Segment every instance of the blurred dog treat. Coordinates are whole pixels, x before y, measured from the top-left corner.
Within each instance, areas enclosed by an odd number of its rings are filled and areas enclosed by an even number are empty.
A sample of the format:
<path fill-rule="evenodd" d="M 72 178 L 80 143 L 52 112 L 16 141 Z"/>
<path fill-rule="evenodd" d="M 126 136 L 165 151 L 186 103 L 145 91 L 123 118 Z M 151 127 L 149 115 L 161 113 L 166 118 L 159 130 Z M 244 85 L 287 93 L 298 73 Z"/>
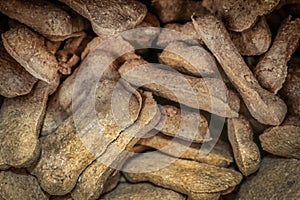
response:
<path fill-rule="evenodd" d="M 0 151 L 0 166 L 5 165 L 12 166 L 17 168 L 30 166 L 35 161 L 38 159 L 40 152 L 40 146 L 38 137 L 44 116 L 50 88 L 48 87 L 46 83 L 40 81 L 28 95 L 12 98 L 5 98 L 0 111 L 0 142 L 1 146 Z"/>
<path fill-rule="evenodd" d="M 202 7 L 201 2 L 194 1 L 190 0 L 153 0 L 151 3 L 156 13 L 159 17 L 163 24 L 164 23 L 165 23 L 177 21 L 185 21 L 190 20 L 191 16 L 195 13 L 199 14 L 203 14 L 207 12 L 205 8 Z"/>
<path fill-rule="evenodd" d="M 149 183 L 140 183 L 134 184 L 126 183 L 122 183 L 118 185 L 118 186 L 115 190 L 101 197 L 101 199 L 106 200 L 112 200 L 110 199 L 119 200 L 128 200 L 132 199 L 137 200 L 142 200 L 146 199 L 149 200 L 164 199 L 181 200 L 185 200 L 185 196 L 181 194 L 171 190 L 155 186 Z"/>
<path fill-rule="evenodd" d="M 228 90 L 222 80 L 214 78 L 208 78 L 202 79 L 177 73 L 167 70 L 161 69 L 140 59 L 126 61 L 120 68 L 119 70 L 121 77 L 134 85 L 143 85 L 144 88 L 149 90 L 159 96 L 178 102 L 197 109 L 202 109 L 224 117 L 235 117 L 238 115 L 239 105 L 239 99 L 232 91 Z M 191 97 L 193 95 L 197 96 L 198 101 L 197 101 Z"/>
<path fill-rule="evenodd" d="M 287 111 L 287 108 L 284 102 L 278 97 L 261 87 L 239 53 L 231 40 L 229 35 L 223 23 L 214 16 L 204 16 L 193 20 L 194 26 L 200 37 L 212 52 L 219 62 L 230 80 L 236 88 L 242 97 L 246 105 L 253 117 L 263 124 L 278 125 L 283 121 Z"/>
<path fill-rule="evenodd" d="M 275 0 L 258 2 L 249 0 L 245 2 L 244 0 L 203 0 L 202 5 L 213 13 L 214 13 L 222 17 L 225 21 L 226 25 L 229 29 L 233 31 L 240 32 L 250 28 L 253 26 L 260 16 L 266 15 L 274 10 L 280 1 L 281 0 Z"/>
<path fill-rule="evenodd" d="M 15 170 L 13 171 L 0 171 L 0 199 L 11 200 L 17 199 L 30 200 L 35 199 L 44 200 L 48 200 L 49 198 L 47 194 L 43 192 L 39 185 L 39 184 L 35 177 L 27 173 L 26 170 Z"/>
<path fill-rule="evenodd" d="M 58 64 L 55 56 L 48 51 L 45 46 L 45 39 L 37 34 L 33 32 L 28 28 L 24 26 L 20 26 L 12 29 L 2 34 L 2 38 L 4 46 L 8 53 L 33 76 L 50 84 L 55 78 L 57 76 Z"/>
<path fill-rule="evenodd" d="M 298 182 L 300 175 L 300 161 L 295 159 L 291 159 L 273 158 L 265 157 L 262 161 L 260 169 L 256 175 L 252 177 L 247 178 L 245 182 L 241 186 L 240 190 L 239 190 L 237 199 L 292 199 L 300 199 L 300 186 Z"/>
<path fill-rule="evenodd" d="M 298 18 L 292 21 L 291 20 L 291 16 L 289 16 L 282 24 L 278 31 L 275 39 L 270 49 L 264 56 L 262 60 L 260 60 L 255 69 L 255 75 L 260 84 L 265 88 L 270 91 L 276 94 L 281 88 L 286 79 L 287 73 L 287 67 L 288 69 L 287 63 L 290 59 L 292 55 L 298 47 L 300 36 L 300 19 Z"/>
<path fill-rule="evenodd" d="M 279 126 L 271 128 L 267 130 L 261 135 L 259 137 L 262 147 L 264 150 L 275 155 L 281 156 L 289 158 L 295 158 L 300 159 L 300 134 L 299 136 L 300 130 L 300 126 L 292 125 L 282 125 L 284 126 Z"/>
<path fill-rule="evenodd" d="M 218 73 L 218 69 L 216 65 L 216 62 L 213 56 L 200 45 L 194 46 L 189 46 L 183 42 L 172 42 L 166 47 L 160 55 L 159 58 L 160 63 L 168 65 L 181 72 L 195 76 L 210 77 L 216 76 L 216 73 Z"/>
<path fill-rule="evenodd" d="M 162 114 L 161 121 L 157 124 L 156 129 L 167 135 L 177 137 L 186 140 L 196 142 L 203 142 L 211 140 L 209 133 L 208 127 L 208 123 L 205 117 L 199 113 L 189 111 L 185 109 L 178 109 L 177 107 L 168 105 L 161 106 Z"/>
<path fill-rule="evenodd" d="M 232 157 L 230 148 L 228 144 L 224 142 L 220 141 L 215 145 L 211 152 L 209 152 L 206 156 L 202 157 L 200 154 L 200 150 L 205 152 L 205 149 L 201 149 L 201 144 L 190 143 L 179 139 L 173 138 L 159 133 L 153 136 L 143 138 L 137 143 L 139 144 L 151 147 L 169 155 L 182 158 L 184 159 L 193 160 L 221 167 L 226 167 L 234 161 Z"/>
<path fill-rule="evenodd" d="M 0 40 L 0 53 L 1 51 L 0 60 L 0 95 L 10 98 L 27 94 L 31 91 L 34 85 L 37 81 L 38 80 L 29 73 L 15 60 L 10 56 L 4 48 L 3 44 Z"/>
<path fill-rule="evenodd" d="M 155 101 L 153 98 L 151 93 L 145 92 L 143 95 L 144 99 L 142 108 L 139 117 L 134 124 L 123 131 L 120 136 L 110 143 L 106 148 L 105 153 L 99 156 L 96 161 L 87 168 L 82 174 L 81 180 L 77 184 L 75 188 L 72 192 L 72 197 L 75 199 L 98 199 L 103 189 L 103 185 L 104 185 L 109 175 L 112 173 L 113 169 L 121 169 L 121 167 L 128 156 L 129 152 L 139 139 L 142 136 L 155 127 L 158 122 L 160 118 L 160 113 Z"/>
<path fill-rule="evenodd" d="M 234 118 L 228 119 L 228 125 L 227 123 L 228 131 L 228 137 L 232 147 L 235 160 L 238 167 L 241 172 L 246 176 L 247 176 L 253 173 L 258 170 L 261 159 L 260 158 L 260 154 L 259 150 L 257 146 L 253 141 L 253 133 L 250 124 L 248 120 L 242 116 L 238 117 L 240 118 Z"/>
<path fill-rule="evenodd" d="M 269 48 L 271 44 L 272 40 L 272 36 L 269 27 L 265 18 L 266 17 L 262 17 L 252 28 L 245 30 L 241 32 L 237 32 L 231 31 L 230 34 L 232 41 L 235 45 L 239 51 L 241 55 L 251 56 L 260 55 L 266 52 Z"/>
<path fill-rule="evenodd" d="M 129 160 L 124 167 L 126 178 L 132 182 L 138 182 L 149 181 L 156 185 L 165 187 L 184 194 L 189 195 L 192 193 L 210 193 L 221 192 L 235 186 L 243 179 L 241 174 L 233 170 L 197 162 L 179 159 L 177 159 L 173 162 L 171 162 L 172 158 L 160 153 L 156 152 L 154 153 L 144 153 L 136 157 Z M 155 167 L 155 163 L 165 163 L 166 166 L 159 168 Z M 142 170 L 150 170 L 142 173 L 137 173 Z M 147 164 L 154 163 L 151 165 Z"/>
<path fill-rule="evenodd" d="M 76 13 L 69 10 L 66 10 L 48 1 L 42 0 L 25 0 L 27 1 L 19 0 L 12 0 L 8 1 L 0 1 L 0 12 L 24 24 L 25 24 L 49 39 L 55 41 L 61 41 L 68 38 L 89 27 L 89 25 L 86 20 Z"/>
<path fill-rule="evenodd" d="M 145 5 L 137 1 L 131 0 L 127 1 L 117 0 L 95 0 L 91 1 L 87 0 L 59 0 L 69 6 L 84 17 L 90 20 L 92 27 L 94 31 L 98 36 L 105 35 L 110 35 L 119 33 L 126 30 L 131 29 L 135 27 L 142 22 L 145 17 L 147 13 L 147 9 Z"/>

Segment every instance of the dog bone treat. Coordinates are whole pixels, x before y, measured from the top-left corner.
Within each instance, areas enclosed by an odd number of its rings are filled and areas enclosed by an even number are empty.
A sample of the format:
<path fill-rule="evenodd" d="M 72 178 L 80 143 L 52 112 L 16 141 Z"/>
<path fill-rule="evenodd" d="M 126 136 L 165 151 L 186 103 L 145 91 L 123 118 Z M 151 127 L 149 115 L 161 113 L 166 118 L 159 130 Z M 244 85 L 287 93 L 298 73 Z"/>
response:
<path fill-rule="evenodd" d="M 248 199 L 300 199 L 300 187 L 299 183 L 300 173 L 300 161 L 295 159 L 291 159 L 273 158 L 265 157 L 262 161 L 260 169 L 256 175 L 250 178 L 247 178 L 240 188 L 237 199 L 241 200 Z"/>
<path fill-rule="evenodd" d="M 282 125 L 284 126 L 279 126 L 268 129 L 261 135 L 259 137 L 262 147 L 264 150 L 275 155 L 281 156 L 289 158 L 295 158 L 300 159 L 300 134 L 299 136 L 300 130 L 300 126 L 292 125 Z"/>
<path fill-rule="evenodd" d="M 206 13 L 207 11 L 202 7 L 201 2 L 198 2 L 190 0 L 153 0 L 152 2 L 152 6 L 162 22 L 163 23 L 165 23 L 177 21 L 185 21 L 190 20 L 191 16 L 196 12 L 198 14 Z"/>
<path fill-rule="evenodd" d="M 49 135 L 40 139 L 42 152 L 41 157 L 37 164 L 31 171 L 32 174 L 37 177 L 42 188 L 47 192 L 52 195 L 64 195 L 71 191 L 75 185 L 78 177 L 88 164 L 89 164 L 94 160 L 94 156 L 86 150 L 85 146 L 81 143 L 80 137 L 77 133 L 72 117 L 70 117 L 56 130 L 54 134 Z"/>
<path fill-rule="evenodd" d="M 241 116 L 238 118 L 234 118 L 228 119 L 228 125 L 227 123 L 228 131 L 228 137 L 232 147 L 235 160 L 238 167 L 241 172 L 246 176 L 247 176 L 253 173 L 258 170 L 260 162 L 260 154 L 259 150 L 257 146 L 253 141 L 253 134 L 249 121 L 245 118 Z"/>
<path fill-rule="evenodd" d="M 4 99 L 0 112 L 0 165 L 7 165 L 19 168 L 20 167 L 28 167 L 39 157 L 40 147 L 38 137 L 45 111 L 50 88 L 48 87 L 46 83 L 40 81 L 28 95 Z"/>
<path fill-rule="evenodd" d="M 105 153 L 98 157 L 96 161 L 87 168 L 82 174 L 81 180 L 77 184 L 76 188 L 72 191 L 72 195 L 75 200 L 86 199 L 97 199 L 100 195 L 103 189 L 103 186 L 108 177 L 112 172 L 112 168 L 118 167 L 119 168 L 121 167 L 124 161 L 128 156 L 129 151 L 137 142 L 139 138 L 155 127 L 155 126 L 159 121 L 160 117 L 160 113 L 155 101 L 153 98 L 151 93 L 145 92 L 143 95 L 144 99 L 143 106 L 141 110 L 140 115 L 136 122 L 131 126 L 123 131 L 118 138 L 111 143 L 106 149 Z"/>
<path fill-rule="evenodd" d="M 132 0 L 128 1 L 116 0 L 63 0 L 59 0 L 69 6 L 84 17 L 90 20 L 94 31 L 98 36 L 105 35 L 110 35 L 119 33 L 126 30 L 131 29 L 135 27 L 142 22 L 145 17 L 147 13 L 147 9 L 145 5 L 137 1 Z"/>
<path fill-rule="evenodd" d="M 274 10 L 280 1 L 280 0 L 263 1 L 259 2 L 249 0 L 246 2 L 243 0 L 203 0 L 202 5 L 213 13 L 221 16 L 225 21 L 228 28 L 233 31 L 241 32 L 252 27 L 255 23 L 259 17 L 267 14 Z"/>
<path fill-rule="evenodd" d="M 287 111 L 287 108 L 284 102 L 278 97 L 261 87 L 248 67 L 232 42 L 226 29 L 222 22 L 213 16 L 206 16 L 192 20 L 196 30 L 201 38 L 217 59 L 221 65 L 230 80 L 236 88 L 242 97 L 246 105 L 253 117 L 263 124 L 274 125 L 279 125 L 283 121 Z"/>
<path fill-rule="evenodd" d="M 81 121 L 75 124 L 72 117 L 70 117 L 58 127 L 54 134 L 50 134 L 42 139 L 42 154 L 38 163 L 31 172 L 38 178 L 42 188 L 50 194 L 55 195 L 62 195 L 66 194 L 72 190 L 76 183 L 77 179 L 83 170 L 98 156 L 107 151 L 108 146 L 117 139 L 122 130 L 130 126 L 136 119 L 140 110 L 140 99 L 139 94 L 127 91 L 124 86 L 115 87 L 116 81 L 102 78 L 99 82 L 96 93 L 96 102 L 95 109 L 97 113 L 97 121 L 89 118 L 90 109 L 79 109 L 75 114 Z M 117 104 L 115 110 L 117 113 L 112 113 L 111 101 L 113 90 L 120 99 L 126 99 L 130 96 L 129 106 L 126 101 Z M 123 112 L 128 105 L 130 113 L 129 119 Z M 116 116 L 120 117 L 121 123 L 114 118 Z M 68 160 L 68 162 L 61 162 L 61 160 Z M 86 104 L 81 104 L 84 108 Z M 77 148 L 77 152 L 72 150 Z M 56 152 L 61 152 L 58 156 Z"/>
<path fill-rule="evenodd" d="M 37 1 L 33 0 L 13 0 L 9 1 L 0 1 L 0 12 L 24 24 L 25 24 L 49 39 L 55 41 L 61 41 L 68 38 L 85 29 L 89 27 L 89 25 L 84 18 L 74 12 L 69 12 L 58 6 L 49 2 L 50 1 L 40 0 Z"/>
<path fill-rule="evenodd" d="M 300 84 L 300 69 L 298 68 L 293 68 L 288 70 L 288 75 L 283 87 L 283 92 L 287 98 L 287 104 L 289 108 L 289 111 L 291 114 L 300 116 L 300 101 L 299 103 L 300 95 L 300 90 L 299 92 Z"/>
<path fill-rule="evenodd" d="M 168 45 L 160 55 L 159 58 L 160 63 L 173 67 L 177 70 L 181 72 L 195 76 L 201 76 L 203 77 L 214 76 L 218 71 L 214 57 L 207 51 L 202 47 L 198 45 L 196 46 L 189 46 L 182 42 L 173 42 Z"/>
<path fill-rule="evenodd" d="M 205 117 L 196 112 L 192 112 L 185 109 L 178 109 L 177 107 L 169 105 L 165 105 L 161 107 L 162 112 L 162 116 L 159 124 L 157 124 L 156 129 L 167 135 L 177 137 L 185 140 L 197 142 L 203 142 L 211 140 L 209 133 L 208 127 L 208 123 Z M 198 126 L 195 126 L 190 124 L 194 124 Z"/>
<path fill-rule="evenodd" d="M 0 53 L 1 51 L 0 60 L 0 95 L 10 98 L 27 94 L 31 91 L 34 85 L 37 81 L 38 80 L 29 73 L 16 61 L 10 56 L 4 48 L 3 44 L 0 40 Z"/>
<path fill-rule="evenodd" d="M 179 159 L 177 159 L 173 162 L 171 162 L 172 158 L 166 155 L 156 152 L 154 153 L 144 153 L 131 159 L 126 163 L 124 168 L 127 172 L 125 174 L 127 179 L 132 182 L 139 182 L 148 181 L 156 185 L 165 187 L 184 194 L 189 195 L 192 193 L 210 193 L 221 192 L 235 186 L 243 179 L 241 174 L 233 170 L 197 162 Z M 168 163 L 167 166 L 154 170 L 149 169 L 156 168 L 156 166 L 148 166 L 149 163 Z M 136 173 L 140 170 L 149 170 L 148 172 Z M 128 172 L 129 170 L 134 172 Z"/>
<path fill-rule="evenodd" d="M 214 147 L 211 152 L 208 153 L 205 157 L 201 157 L 200 152 L 201 144 L 190 144 L 187 142 L 179 139 L 173 138 L 159 133 L 151 137 L 143 138 L 137 143 L 146 146 L 148 146 L 175 157 L 179 157 L 184 159 L 193 160 L 221 167 L 227 167 L 233 160 L 231 153 L 230 147 L 225 142 L 219 141 Z"/>
<path fill-rule="evenodd" d="M 265 18 L 266 17 L 262 17 L 252 28 L 245 30 L 242 32 L 237 32 L 231 31 L 230 34 L 232 41 L 235 45 L 239 51 L 241 55 L 252 56 L 256 55 L 260 55 L 266 52 L 269 48 L 271 44 L 272 38 L 272 36 L 269 27 Z"/>
<path fill-rule="evenodd" d="M 163 199 L 182 200 L 186 200 L 185 196 L 181 194 L 171 190 L 155 186 L 149 183 L 140 183 L 134 184 L 126 183 L 122 183 L 118 185 L 118 186 L 115 190 L 109 193 L 102 196 L 101 199 L 106 200 L 112 200 L 110 199 L 119 200 L 128 200 L 132 199 L 137 200 L 145 200 L 143 199 L 152 200 Z"/>
<path fill-rule="evenodd" d="M 20 26 L 20 27 L 12 29 L 2 34 L 2 38 L 4 46 L 8 53 L 17 61 L 31 74 L 38 79 L 42 80 L 48 83 L 50 83 L 54 80 L 57 75 L 57 70 L 58 64 L 56 59 L 54 55 L 47 51 L 45 44 L 45 39 L 33 32 L 28 28 L 24 26 Z M 29 37 L 32 40 L 28 40 Z"/>
<path fill-rule="evenodd" d="M 0 199 L 7 200 L 14 200 L 18 199 L 27 200 L 31 200 L 35 199 L 42 200 L 48 200 L 49 198 L 42 190 L 40 187 L 38 182 L 35 177 L 29 174 L 24 170 L 17 170 L 13 171 L 0 171 Z"/>
<path fill-rule="evenodd" d="M 198 109 L 202 109 L 224 117 L 235 117 L 238 115 L 239 105 L 239 99 L 232 91 L 228 90 L 222 80 L 214 78 L 208 78 L 202 79 L 176 73 L 172 71 L 161 69 L 140 59 L 127 61 L 120 67 L 119 71 L 122 77 L 123 78 L 134 85 L 143 85 L 144 88 L 151 91 L 157 95 L 173 101 L 177 101 L 190 107 Z M 199 101 L 191 100 L 190 95 L 194 94 Z"/>
<path fill-rule="evenodd" d="M 298 46 L 300 37 L 300 19 L 298 18 L 292 21 L 291 20 L 291 16 L 289 16 L 283 23 L 279 29 L 276 36 L 271 48 L 270 49 L 259 62 L 255 68 L 255 75 L 260 84 L 265 88 L 270 91 L 276 94 L 281 88 L 286 79 L 287 73 L 287 63 Z"/>

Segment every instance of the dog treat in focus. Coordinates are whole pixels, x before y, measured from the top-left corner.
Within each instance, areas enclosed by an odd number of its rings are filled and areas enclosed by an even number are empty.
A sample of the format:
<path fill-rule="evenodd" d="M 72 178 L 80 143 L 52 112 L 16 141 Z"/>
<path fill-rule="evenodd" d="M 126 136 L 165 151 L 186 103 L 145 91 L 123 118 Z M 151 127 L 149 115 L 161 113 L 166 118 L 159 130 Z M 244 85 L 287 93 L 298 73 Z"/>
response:
<path fill-rule="evenodd" d="M 203 0 L 202 5 L 213 13 L 214 13 L 222 17 L 225 21 L 227 27 L 232 31 L 241 32 L 252 27 L 258 19 L 259 17 L 267 14 L 273 11 L 276 7 L 280 1 L 280 0 L 263 1 L 259 2 L 248 0 L 250 1 L 238 0 Z"/>
<path fill-rule="evenodd" d="M 92 1 L 86 0 L 59 0 L 69 6 L 81 15 L 86 18 L 90 20 L 92 27 L 94 31 L 98 36 L 105 35 L 111 35 L 119 33 L 126 30 L 131 29 L 135 27 L 142 22 L 145 17 L 147 13 L 147 9 L 145 5 L 137 1 L 107 0 L 96 0 Z"/>
<path fill-rule="evenodd" d="M 203 14 L 207 12 L 205 8 L 202 7 L 201 2 L 197 2 L 192 0 L 153 0 L 151 3 L 154 10 L 159 17 L 163 24 L 164 23 L 165 23 L 177 21 L 185 21 L 190 20 L 191 16 L 195 13 L 199 14 Z"/>
<path fill-rule="evenodd" d="M 209 77 L 207 76 L 213 77 L 218 71 L 214 57 L 206 50 L 200 45 L 194 46 L 189 46 L 183 42 L 176 42 L 176 41 L 169 44 L 163 51 L 160 55 L 159 58 L 160 63 L 168 65 L 181 72 L 195 76 L 201 77 Z"/>
<path fill-rule="evenodd" d="M 126 159 L 129 155 L 129 152 L 141 137 L 149 131 L 154 128 L 159 121 L 160 117 L 160 113 L 156 103 L 152 96 L 152 94 L 146 91 L 143 95 L 144 99 L 143 106 L 140 113 L 139 117 L 132 126 L 129 127 L 120 134 L 120 136 L 110 143 L 106 148 L 105 153 L 99 156 L 96 161 L 85 170 L 82 175 L 81 180 L 77 184 L 76 188 L 72 192 L 73 198 L 78 199 L 82 199 L 88 197 L 88 199 L 97 199 L 100 195 L 102 191 L 104 185 L 108 177 L 112 173 L 112 169 L 120 169 Z"/>
<path fill-rule="evenodd" d="M 33 32 L 28 28 L 24 26 L 21 26 L 10 30 L 2 34 L 3 45 L 9 54 L 32 75 L 38 79 L 42 80 L 50 84 L 55 79 L 57 75 L 58 65 L 57 61 L 54 55 L 49 52 L 46 48 L 45 43 L 45 38 Z"/>
<path fill-rule="evenodd" d="M 255 176 L 247 178 L 245 182 L 241 186 L 238 195 L 237 199 L 241 200 L 248 199 L 300 199 L 300 187 L 299 183 L 300 175 L 300 160 L 295 159 L 271 158 L 267 157 L 262 160 L 260 169 Z"/>
<path fill-rule="evenodd" d="M 245 118 L 241 116 L 238 118 L 234 118 L 228 119 L 228 125 L 227 123 L 228 131 L 228 137 L 232 147 L 235 160 L 238 167 L 241 172 L 246 176 L 247 176 L 253 173 L 258 170 L 260 162 L 261 161 L 259 149 L 255 143 L 253 141 L 253 134 L 249 121 Z"/>
<path fill-rule="evenodd" d="M 66 121 L 59 126 L 55 133 L 42 138 L 42 154 L 37 166 L 33 169 L 33 173 L 39 180 L 43 189 L 53 195 L 64 195 L 71 191 L 75 185 L 78 177 L 85 168 L 98 156 L 105 152 L 110 144 L 117 139 L 122 130 L 130 126 L 137 119 L 141 105 L 139 93 L 134 93 L 127 91 L 128 87 L 123 86 L 115 87 L 117 80 L 101 79 L 97 86 L 95 107 L 88 109 L 84 103 L 80 104 L 84 109 L 79 109 L 72 115 L 77 117 L 81 121 L 74 122 L 73 117 L 69 117 Z M 126 101 L 117 104 L 113 114 L 111 102 L 113 90 L 120 99 L 129 99 L 129 106 Z M 90 109 L 95 109 L 97 115 L 94 119 L 90 119 Z M 121 122 L 114 118 L 116 116 L 120 117 Z M 124 113 L 128 105 L 129 113 Z M 61 162 L 61 160 L 68 160 L 68 162 Z M 71 149 L 78 149 L 78 151 L 74 151 Z M 57 151 L 62 153 L 57 155 Z"/>
<path fill-rule="evenodd" d="M 240 173 L 230 169 L 217 167 L 215 166 L 188 160 L 177 159 L 173 160 L 174 158 L 168 156 L 157 152 L 150 153 L 145 153 L 128 160 L 124 168 L 126 178 L 132 182 L 141 182 L 148 181 L 156 185 L 171 189 L 178 192 L 188 195 L 192 193 L 210 193 L 221 192 L 235 186 L 240 183 L 242 176 Z M 156 169 L 155 163 L 167 164 L 166 166 Z M 147 172 L 137 173 L 141 170 L 148 170 Z M 153 168 L 157 170 L 149 170 Z"/>
<path fill-rule="evenodd" d="M 7 200 L 19 199 L 28 200 L 36 199 L 41 200 L 47 200 L 49 199 L 48 195 L 44 193 L 40 187 L 38 182 L 34 176 L 32 176 L 25 171 L 27 170 L 16 170 L 12 171 L 0 171 L 0 199 Z"/>
<path fill-rule="evenodd" d="M 121 77 L 134 85 L 143 85 L 143 88 L 151 91 L 157 95 L 176 102 L 181 101 L 179 102 L 193 108 L 205 110 L 214 114 L 226 117 L 237 117 L 239 108 L 239 99 L 236 94 L 226 88 L 226 86 L 222 80 L 214 78 L 207 78 L 203 79 L 190 76 L 184 75 L 167 70 L 161 69 L 152 64 L 140 59 L 126 61 L 120 68 L 119 70 Z M 198 101 L 193 98 L 193 94 L 198 100 Z"/>
<path fill-rule="evenodd" d="M 41 143 L 41 147 L 42 151 L 40 159 L 35 166 L 31 169 L 31 173 L 38 179 L 41 187 L 47 192 L 52 195 L 64 195 L 68 193 L 72 190 L 75 185 L 80 174 L 95 158 L 91 153 L 87 151 L 85 146 L 83 145 L 80 137 L 77 133 L 75 125 L 71 116 L 62 124 L 58 128 L 55 133 L 47 136 L 40 139 Z"/>
<path fill-rule="evenodd" d="M 49 39 L 55 41 L 61 41 L 68 38 L 81 31 L 88 28 L 90 26 L 85 19 L 76 13 L 64 9 L 48 1 L 44 0 L 25 0 L 27 1 L 19 0 L 12 0 L 8 1 L 0 1 L 0 12 L 24 24 L 25 24 Z"/>
<path fill-rule="evenodd" d="M 112 200 L 110 199 L 119 200 L 129 199 L 140 200 L 145 200 L 143 199 L 150 200 L 164 199 L 181 200 L 186 200 L 185 196 L 181 194 L 171 190 L 160 187 L 155 186 L 149 183 L 139 183 L 135 184 L 125 183 L 120 183 L 115 190 L 109 193 L 102 196 L 101 199 L 106 200 Z"/>
<path fill-rule="evenodd" d="M 1 147 L 0 150 L 0 165 L 7 165 L 18 168 L 23 167 L 29 167 L 32 163 L 38 159 L 40 152 L 40 146 L 38 137 L 44 116 L 49 93 L 49 88 L 46 83 L 39 81 L 32 91 L 28 95 L 11 98 L 5 98 L 0 111 L 0 143 Z"/>
<path fill-rule="evenodd" d="M 300 126 L 292 125 L 282 125 L 284 126 L 279 126 L 268 129 L 262 134 L 259 137 L 262 147 L 264 150 L 272 154 L 284 157 L 291 158 L 295 158 L 300 159 Z"/>
<path fill-rule="evenodd" d="M 3 44 L 0 40 L 0 95 L 10 98 L 27 94 L 31 91 L 34 85 L 38 80 L 25 70 L 15 59 L 10 56 L 4 48 Z"/>
<path fill-rule="evenodd" d="M 170 137 L 160 133 L 150 137 L 144 137 L 137 143 L 142 145 L 151 147 L 169 155 L 185 159 L 197 161 L 221 167 L 226 167 L 234 161 L 231 154 L 231 150 L 228 144 L 222 141 L 218 141 L 212 150 L 205 157 L 201 157 L 200 150 L 205 152 L 205 149 L 201 149 L 201 144 L 192 143 L 188 142 L 178 139 Z"/>
<path fill-rule="evenodd" d="M 300 96 L 300 89 L 299 91 L 300 85 L 300 69 L 298 68 L 292 68 L 288 70 L 288 74 L 285 82 L 283 86 L 283 92 L 287 99 L 287 103 L 289 111 L 291 114 L 300 116 L 300 100 L 299 102 Z"/>
<path fill-rule="evenodd" d="M 230 36 L 222 22 L 213 16 L 206 16 L 195 19 L 193 17 L 193 24 L 200 37 L 218 60 L 230 80 L 242 97 L 248 109 L 254 118 L 263 124 L 274 125 L 279 125 L 283 121 L 287 111 L 287 107 L 283 100 L 261 87 L 251 71 L 248 67 L 231 40 Z"/>
<path fill-rule="evenodd" d="M 196 142 L 203 142 L 211 140 L 209 133 L 208 127 L 208 123 L 205 117 L 198 112 L 192 112 L 185 109 L 180 109 L 174 106 L 169 105 L 161 106 L 162 116 L 159 124 L 157 124 L 156 129 L 161 132 L 167 135 L 177 137 L 186 140 Z"/>
<path fill-rule="evenodd" d="M 239 51 L 241 55 L 250 56 L 260 55 L 266 52 L 269 48 L 271 44 L 272 40 L 272 36 L 269 27 L 265 18 L 266 17 L 262 17 L 252 28 L 245 30 L 241 32 L 237 32 L 231 31 L 230 34 L 232 40 L 235 45 Z"/>
<path fill-rule="evenodd" d="M 287 73 L 287 67 L 288 69 L 287 63 L 297 48 L 299 44 L 300 34 L 300 19 L 291 20 L 291 16 L 289 16 L 282 24 L 278 31 L 274 41 L 270 49 L 259 62 L 255 68 L 255 75 L 261 86 L 270 91 L 276 94 L 281 88 L 286 79 Z"/>

